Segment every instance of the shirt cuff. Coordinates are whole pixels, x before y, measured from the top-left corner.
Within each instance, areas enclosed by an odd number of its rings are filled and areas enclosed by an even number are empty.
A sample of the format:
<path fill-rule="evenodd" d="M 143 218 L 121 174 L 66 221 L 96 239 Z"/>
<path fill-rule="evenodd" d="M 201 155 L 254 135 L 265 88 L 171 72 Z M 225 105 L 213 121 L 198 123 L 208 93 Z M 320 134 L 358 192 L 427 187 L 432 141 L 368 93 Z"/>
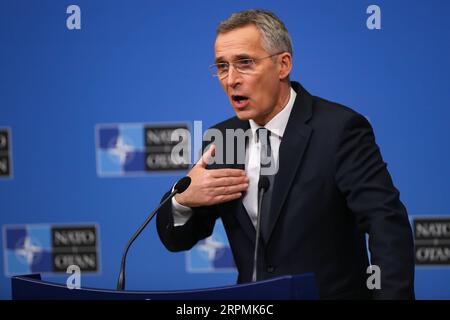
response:
<path fill-rule="evenodd" d="M 192 216 L 193 210 L 189 207 L 179 204 L 176 200 L 174 196 L 171 200 L 172 202 L 172 206 L 173 210 L 172 210 L 174 221 L 174 225 L 175 227 L 184 225 L 190 218 Z"/>

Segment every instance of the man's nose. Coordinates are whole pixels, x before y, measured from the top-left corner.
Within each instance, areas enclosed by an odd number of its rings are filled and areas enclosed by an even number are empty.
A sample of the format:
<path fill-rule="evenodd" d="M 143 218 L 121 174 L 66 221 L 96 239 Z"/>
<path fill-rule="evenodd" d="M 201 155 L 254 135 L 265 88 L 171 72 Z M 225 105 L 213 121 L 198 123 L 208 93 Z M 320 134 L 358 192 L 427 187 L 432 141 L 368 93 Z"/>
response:
<path fill-rule="evenodd" d="M 230 66 L 229 70 L 228 71 L 227 81 L 227 85 L 231 87 L 235 87 L 239 84 L 241 80 L 241 76 L 239 72 L 233 67 L 235 66 Z"/>

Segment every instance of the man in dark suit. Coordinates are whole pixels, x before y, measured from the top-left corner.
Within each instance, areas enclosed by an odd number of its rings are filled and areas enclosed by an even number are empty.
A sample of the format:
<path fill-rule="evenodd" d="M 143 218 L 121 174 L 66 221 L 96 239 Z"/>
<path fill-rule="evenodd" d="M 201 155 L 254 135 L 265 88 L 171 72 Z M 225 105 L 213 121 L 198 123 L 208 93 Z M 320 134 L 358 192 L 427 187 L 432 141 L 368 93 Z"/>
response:
<path fill-rule="evenodd" d="M 178 195 L 160 210 L 157 221 L 158 233 L 165 246 L 172 251 L 189 250 L 200 240 L 211 235 L 216 219 L 220 217 L 223 221 L 239 274 L 238 283 L 249 282 L 255 274 L 258 280 L 284 275 L 312 272 L 317 276 L 320 298 L 365 298 L 406 299 L 414 298 L 414 255 L 412 234 L 406 211 L 393 184 L 374 138 L 373 130 L 366 119 L 351 109 L 311 95 L 298 83 L 290 81 L 289 76 L 292 66 L 292 49 L 289 35 L 283 23 L 271 12 L 251 10 L 235 14 L 219 25 L 215 46 L 215 63 L 212 67 L 232 105 L 236 116 L 213 127 L 222 134 L 226 142 L 221 145 L 217 139 L 189 173 L 192 183 L 184 193 Z M 239 154 L 239 144 L 232 150 L 235 154 L 228 158 L 230 150 L 222 146 L 236 140 L 225 133 L 230 130 L 248 133 L 243 153 Z M 381 274 L 381 288 L 370 291 L 365 282 L 369 276 L 367 269 L 369 264 L 379 266 Z M 256 274 L 253 265 L 258 211 L 260 215 L 261 233 Z M 258 189 L 258 181 L 264 176 L 269 177 L 270 187 L 264 195 Z M 275 170 L 267 173 L 264 153 Z M 224 163 L 213 158 L 218 154 L 229 160 Z M 261 195 L 263 206 L 258 210 L 258 195 Z M 370 252 L 370 264 L 366 245 L 367 234 Z"/>

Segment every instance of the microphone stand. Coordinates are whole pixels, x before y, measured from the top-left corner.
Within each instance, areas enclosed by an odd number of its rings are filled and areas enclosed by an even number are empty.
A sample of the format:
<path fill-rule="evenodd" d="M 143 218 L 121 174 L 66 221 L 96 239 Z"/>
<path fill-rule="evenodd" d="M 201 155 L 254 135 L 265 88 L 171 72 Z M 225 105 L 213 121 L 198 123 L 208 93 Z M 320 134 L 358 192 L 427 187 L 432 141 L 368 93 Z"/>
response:
<path fill-rule="evenodd" d="M 117 290 L 122 291 L 125 287 L 125 276 L 126 262 L 126 258 L 128 251 L 132 244 L 148 224 L 153 218 L 159 209 L 168 201 L 174 196 L 178 193 L 184 192 L 188 187 L 191 181 L 189 177 L 184 177 L 175 185 L 174 189 L 160 204 L 145 221 L 128 242 L 123 253 L 121 262 L 121 266 L 117 284 Z"/>
<path fill-rule="evenodd" d="M 269 187 L 270 183 L 267 177 L 263 176 L 262 176 L 258 184 L 259 193 L 258 210 L 257 220 L 256 231 L 255 247 L 254 254 L 253 269 L 252 278 L 252 282 L 256 282 L 257 280 L 257 264 L 259 245 L 260 232 L 261 216 L 261 212 L 263 197 L 265 192 Z"/>

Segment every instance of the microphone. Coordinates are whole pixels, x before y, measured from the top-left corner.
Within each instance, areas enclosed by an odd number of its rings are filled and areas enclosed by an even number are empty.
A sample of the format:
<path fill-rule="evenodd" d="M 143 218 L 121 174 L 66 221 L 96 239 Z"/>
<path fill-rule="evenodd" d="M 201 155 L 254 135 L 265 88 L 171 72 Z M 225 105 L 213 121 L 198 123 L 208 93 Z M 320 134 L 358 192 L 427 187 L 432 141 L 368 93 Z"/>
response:
<path fill-rule="evenodd" d="M 132 244 L 139 235 L 153 218 L 159 209 L 169 200 L 178 193 L 184 192 L 189 186 L 191 182 L 191 178 L 187 176 L 179 180 L 174 187 L 172 192 L 167 196 L 145 221 L 128 242 L 126 246 L 122 257 L 120 271 L 118 280 L 117 285 L 117 290 L 123 291 L 125 287 L 125 279 L 126 257 L 129 249 Z"/>
<path fill-rule="evenodd" d="M 259 203 L 258 201 L 258 211 L 256 231 L 256 235 L 254 255 L 253 270 L 252 278 L 252 282 L 256 282 L 257 280 L 257 263 L 259 243 L 260 231 L 261 212 L 262 206 L 262 202 L 264 193 L 268 190 L 270 186 L 270 182 L 267 176 L 266 176 L 261 175 L 258 184 Z"/>

